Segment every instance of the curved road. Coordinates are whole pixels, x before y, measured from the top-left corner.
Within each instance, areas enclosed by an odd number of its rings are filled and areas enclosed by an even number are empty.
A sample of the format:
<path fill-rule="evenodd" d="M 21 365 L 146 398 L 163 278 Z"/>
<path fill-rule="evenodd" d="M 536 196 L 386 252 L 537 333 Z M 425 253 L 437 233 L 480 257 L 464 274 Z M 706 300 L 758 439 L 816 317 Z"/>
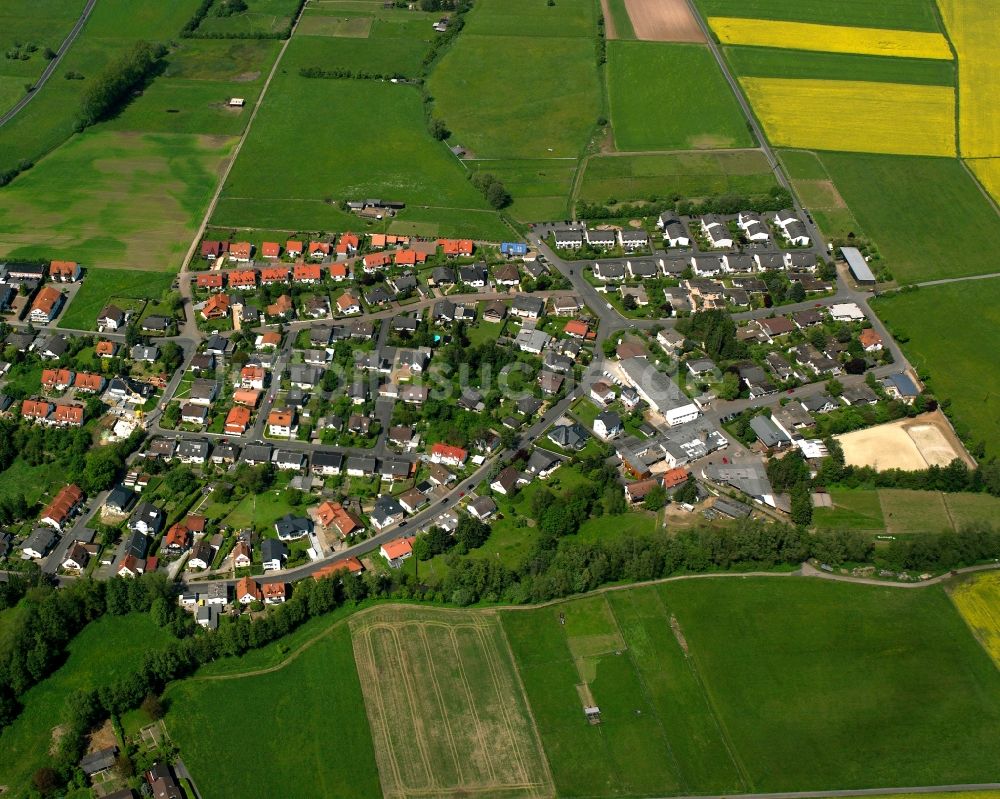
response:
<path fill-rule="evenodd" d="M 87 3 L 73 28 L 57 50 L 56 57 L 51 60 L 34 86 L 32 91 L 25 94 L 13 107 L 0 117 L 0 128 L 16 116 L 33 98 L 44 85 L 54 72 L 65 53 L 75 40 L 83 28 L 97 0 L 87 0 Z"/>

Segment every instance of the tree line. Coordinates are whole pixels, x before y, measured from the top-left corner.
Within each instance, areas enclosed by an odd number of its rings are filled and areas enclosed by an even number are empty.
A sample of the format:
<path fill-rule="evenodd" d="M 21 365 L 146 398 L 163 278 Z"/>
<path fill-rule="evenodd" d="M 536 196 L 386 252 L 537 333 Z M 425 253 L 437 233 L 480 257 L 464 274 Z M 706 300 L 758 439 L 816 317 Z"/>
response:
<path fill-rule="evenodd" d="M 106 66 L 87 87 L 83 94 L 77 121 L 77 129 L 81 130 L 94 124 L 110 115 L 124 104 L 133 91 L 140 87 L 152 74 L 160 61 L 167 51 L 163 45 L 139 40 L 128 50 Z"/>
<path fill-rule="evenodd" d="M 616 198 L 609 198 L 606 203 L 595 203 L 579 202 L 577 208 L 578 217 L 588 219 L 616 219 L 657 215 L 669 211 L 686 216 L 698 216 L 706 214 L 732 214 L 748 210 L 760 212 L 777 211 L 792 205 L 792 195 L 783 187 L 774 187 L 767 194 L 753 195 L 728 194 L 696 200 L 687 199 L 678 194 L 666 196 L 653 194 L 638 202 L 620 204 Z"/>
<path fill-rule="evenodd" d="M 175 605 L 171 588 L 160 575 L 146 575 L 135 581 L 116 578 L 104 584 L 84 579 L 61 591 L 47 590 L 15 635 L 12 649 L 0 664 L 0 724 L 12 721 L 18 708 L 14 697 L 53 669 L 63 657 L 66 643 L 88 622 L 105 613 L 146 612 L 176 636 L 164 648 L 148 651 L 137 669 L 112 682 L 76 691 L 67 701 L 68 725 L 46 777 L 64 785 L 78 778 L 77 762 L 85 749 L 87 733 L 110 715 L 114 718 L 147 702 L 151 705 L 169 682 L 192 675 L 200 666 L 222 657 L 237 657 L 279 639 L 314 617 L 372 600 L 404 599 L 456 604 L 541 602 L 588 591 L 609 583 L 646 581 L 675 575 L 731 570 L 769 569 L 814 557 L 828 563 L 877 561 L 902 569 L 931 570 L 971 565 L 1000 555 L 1000 531 L 984 526 L 968 528 L 958 533 L 917 535 L 893 542 L 886 552 L 876 555 L 872 542 L 859 533 L 837 531 L 809 534 L 804 528 L 745 518 L 726 528 L 705 527 L 583 542 L 565 538 L 572 524 L 545 531 L 532 554 L 516 569 L 494 559 L 453 556 L 448 559 L 449 570 L 439 587 L 422 584 L 414 574 L 374 572 L 298 582 L 288 602 L 251 621 L 248 615 L 226 620 L 215 632 L 198 631 L 188 614 Z M 469 543 L 486 539 L 469 527 Z M 598 489 L 600 503 L 606 502 L 605 492 Z"/>

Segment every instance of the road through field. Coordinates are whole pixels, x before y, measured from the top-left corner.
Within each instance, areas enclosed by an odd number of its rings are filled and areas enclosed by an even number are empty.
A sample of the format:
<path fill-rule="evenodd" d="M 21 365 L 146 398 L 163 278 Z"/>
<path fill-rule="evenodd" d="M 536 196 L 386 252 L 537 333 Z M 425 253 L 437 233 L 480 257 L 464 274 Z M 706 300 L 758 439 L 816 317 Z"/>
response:
<path fill-rule="evenodd" d="M 294 35 L 310 0 L 306 0 L 292 24 L 288 38 L 284 42 L 262 87 L 247 123 L 218 182 L 216 190 L 211 199 L 201 223 L 193 239 L 182 265 L 181 274 L 187 271 L 216 207 L 229 175 L 248 136 L 258 112 L 285 53 Z M 185 299 L 190 299 L 190 281 L 181 280 L 182 293 L 186 292 Z M 187 313 L 189 324 L 194 327 L 193 314 Z"/>
<path fill-rule="evenodd" d="M 59 64 L 63 56 L 75 40 L 83 28 L 97 0 L 89 0 L 73 28 L 64 40 L 58 49 L 55 57 L 50 61 L 41 75 L 35 83 L 31 92 L 26 94 L 20 101 L 0 117 L 0 128 L 17 115 L 34 97 L 52 75 Z"/>

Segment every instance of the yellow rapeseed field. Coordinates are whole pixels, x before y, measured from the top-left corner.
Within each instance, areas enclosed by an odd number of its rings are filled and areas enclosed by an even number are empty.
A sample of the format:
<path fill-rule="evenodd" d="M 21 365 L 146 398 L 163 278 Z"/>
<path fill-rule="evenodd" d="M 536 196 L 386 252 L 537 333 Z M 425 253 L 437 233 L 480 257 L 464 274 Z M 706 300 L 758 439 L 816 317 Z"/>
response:
<path fill-rule="evenodd" d="M 948 60 L 952 59 L 952 53 L 944 36 L 939 33 L 832 25 L 757 19 L 725 17 L 709 17 L 709 24 L 724 45 L 744 45 L 804 50 Z"/>
<path fill-rule="evenodd" d="M 952 599 L 963 617 L 999 668 L 1000 666 L 1000 573 L 988 573 L 960 585 L 952 592 Z"/>
<path fill-rule="evenodd" d="M 776 145 L 808 149 L 914 155 L 955 156 L 954 92 L 951 87 L 855 81 L 811 80 L 764 78 L 741 78 L 741 82 L 772 143 Z"/>
<path fill-rule="evenodd" d="M 1000 203 L 1000 158 L 982 158 L 980 159 L 968 159 L 967 163 L 989 193 Z"/>
<path fill-rule="evenodd" d="M 996 111 L 996 100 L 1000 87 L 1000 51 L 997 47 L 998 5 L 996 0 L 939 0 L 939 6 L 948 32 L 958 54 L 959 110 L 959 134 L 961 155 L 967 158 L 1000 157 L 1000 115 Z"/>

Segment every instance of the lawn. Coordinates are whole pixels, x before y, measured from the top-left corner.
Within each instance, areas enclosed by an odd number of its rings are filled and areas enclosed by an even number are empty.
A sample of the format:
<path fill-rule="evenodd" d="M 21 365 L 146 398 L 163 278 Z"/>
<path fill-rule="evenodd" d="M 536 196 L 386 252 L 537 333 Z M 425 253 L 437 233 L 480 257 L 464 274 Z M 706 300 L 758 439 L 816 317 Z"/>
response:
<path fill-rule="evenodd" d="M 30 507 L 41 502 L 43 498 L 65 485 L 65 481 L 60 474 L 54 472 L 51 464 L 32 465 L 22 458 L 18 456 L 9 467 L 0 473 L 0 497 L 11 498 L 22 493 Z M 31 393 L 38 393 L 40 384 L 36 381 L 31 389 Z"/>
<path fill-rule="evenodd" d="M 165 694 L 170 707 L 166 719 L 168 731 L 183 753 L 183 757 L 203 795 L 222 798 L 228 797 L 293 795 L 301 798 L 334 796 L 363 799 L 381 794 L 373 749 L 347 625 L 339 624 L 279 670 L 267 674 L 216 679 L 191 679 L 172 685 Z M 264 730 L 268 732 L 254 736 L 253 757 L 247 757 L 245 736 L 233 732 L 240 729 Z"/>
<path fill-rule="evenodd" d="M 94 330 L 99 312 L 112 298 L 151 299 L 159 299 L 170 286 L 173 278 L 170 273 L 144 273 L 140 276 L 132 271 L 121 269 L 88 269 L 78 292 L 59 321 L 59 327 L 71 329 Z"/>
<path fill-rule="evenodd" d="M 5 656 L 10 642 L 22 620 L 28 612 L 28 606 L 23 601 L 17 605 L 0 611 L 0 657 Z"/>
<path fill-rule="evenodd" d="M 897 339 L 901 339 L 904 352 L 920 373 L 928 377 L 927 384 L 938 400 L 950 400 L 949 413 L 958 432 L 973 442 L 984 442 L 988 455 L 1000 455 L 1000 372 L 984 359 L 984 353 L 1000 352 L 1000 280 L 990 280 L 922 288 L 915 292 L 880 297 L 874 304 L 876 311 L 886 322 Z"/>
<path fill-rule="evenodd" d="M 213 218 L 214 224 L 287 229 L 358 229 L 360 220 L 340 210 L 333 201 L 373 197 L 444 208 L 486 211 L 485 199 L 468 181 L 461 166 L 442 143 L 434 141 L 425 128 L 419 93 L 410 86 L 369 81 L 306 79 L 289 70 L 279 75 L 264 99 L 257 118 L 235 164 L 223 192 L 224 203 Z M 301 113 L 304 108 L 342 109 L 325 117 L 321 124 L 302 124 Z M 287 50 L 292 55 L 306 44 L 295 38 Z M 262 165 L 266 165 L 267 180 L 262 180 Z"/>
<path fill-rule="evenodd" d="M 728 87 L 709 50 L 700 45 L 621 41 L 608 43 L 608 89 L 611 121 L 617 150 L 626 151 L 749 147 L 754 143 L 736 99 Z"/>
<path fill-rule="evenodd" d="M 955 81 L 955 64 L 951 61 L 821 52 L 808 52 L 760 47 L 726 47 L 725 53 L 735 72 L 742 76 L 836 80 L 881 81 L 879 82 L 954 86 Z"/>
<path fill-rule="evenodd" d="M 529 158 L 580 157 L 601 112 L 601 91 L 594 47 L 596 4 L 587 0 L 565 0 L 550 7 L 536 0 L 484 0 L 468 14 L 463 32 L 438 62 L 427 84 L 434 101 L 434 115 L 444 120 L 453 134 L 451 141 L 464 147 L 478 157 L 512 159 Z M 503 57 L 502 53 L 516 51 L 516 58 Z"/>
<path fill-rule="evenodd" d="M 988 742 L 1000 732 L 1000 673 L 972 637 L 940 587 L 908 591 L 793 578 L 679 581 L 659 589 L 669 609 L 675 613 L 691 654 L 690 662 L 707 688 L 710 701 L 749 779 L 746 787 L 756 792 L 982 782 L 996 778 L 996 761 Z"/>
<path fill-rule="evenodd" d="M 551 779 L 501 625 L 494 612 L 460 612 L 398 605 L 378 608 L 356 615 L 350 620 L 356 660 L 385 797 L 481 795 L 519 797 L 551 797 Z"/>
<path fill-rule="evenodd" d="M 866 0 L 839 0 L 835 4 L 824 0 L 805 0 L 792 4 L 777 3 L 772 0 L 696 0 L 696 4 L 705 16 L 728 16 L 801 21 L 837 25 L 851 25 L 880 28 L 894 28 L 925 31 L 940 31 L 937 13 L 933 0 L 887 0 L 874 4 Z"/>
<path fill-rule="evenodd" d="M 594 156 L 588 161 L 580 192 L 580 201 L 604 203 L 613 200 L 620 202 L 645 199 L 651 196 L 696 198 L 733 194 L 742 196 L 765 194 L 777 185 L 763 154 L 756 149 L 741 152 L 723 153 L 678 153 L 653 155 Z"/>
<path fill-rule="evenodd" d="M 78 136 L 19 178 L 0 194 L 0 254 L 16 257 L 64 258 L 78 261 L 86 267 L 126 267 L 131 270 L 162 271 L 178 270 L 216 183 L 218 170 L 234 141 L 228 138 L 181 134 L 137 134 L 100 129 Z"/>
<path fill-rule="evenodd" d="M 857 489 L 830 490 L 830 496 L 833 503 L 833 508 L 818 507 L 813 510 L 813 523 L 817 528 L 882 532 L 885 526 L 879 492 L 873 490 Z"/>
<path fill-rule="evenodd" d="M 29 785 L 31 773 L 47 761 L 47 752 L 52 742 L 52 730 L 64 718 L 67 696 L 78 689 L 97 688 L 108 685 L 138 667 L 147 652 L 162 647 L 169 639 L 169 635 L 155 624 L 147 614 L 118 617 L 106 616 L 87 626 L 68 646 L 69 655 L 64 665 L 45 680 L 32 688 L 21 699 L 25 708 L 17 720 L 0 734 L 0 747 L 5 755 L 0 760 L 0 783 L 19 789 Z"/>
<path fill-rule="evenodd" d="M 81 34 L 67 52 L 51 78 L 26 107 L 0 130 L 0 170 L 9 168 L 24 160 L 35 162 L 71 137 L 82 94 L 90 79 L 99 74 L 103 67 L 139 40 L 166 41 L 176 36 L 199 4 L 199 0 L 179 0 L 167 3 L 151 3 L 138 7 L 130 0 L 102 0 L 94 8 Z M 83 4 L 76 0 L 60 4 L 44 0 L 41 13 L 59 6 L 59 15 L 71 14 L 75 20 Z M 61 21 L 54 24 L 60 41 L 72 25 Z M 17 5 L 25 1 L 18 0 L 17 4 L 4 3 L 2 13 L 18 13 Z M 34 26 L 37 4 L 31 3 L 31 13 L 23 16 Z M 68 80 L 65 76 L 70 72 L 82 73 L 84 80 Z M 25 40 L 34 38 L 25 34 Z"/>
<path fill-rule="evenodd" d="M 898 282 L 904 283 L 993 272 L 995 268 L 983 254 L 982 242 L 1000 236 L 1000 218 L 960 163 L 953 159 L 900 157 L 823 152 L 820 157 L 833 182 L 867 235 L 874 239 L 889 269 Z M 933 227 L 926 224 L 928 219 L 935 219 Z M 960 293 L 968 297 L 967 285 Z"/>

